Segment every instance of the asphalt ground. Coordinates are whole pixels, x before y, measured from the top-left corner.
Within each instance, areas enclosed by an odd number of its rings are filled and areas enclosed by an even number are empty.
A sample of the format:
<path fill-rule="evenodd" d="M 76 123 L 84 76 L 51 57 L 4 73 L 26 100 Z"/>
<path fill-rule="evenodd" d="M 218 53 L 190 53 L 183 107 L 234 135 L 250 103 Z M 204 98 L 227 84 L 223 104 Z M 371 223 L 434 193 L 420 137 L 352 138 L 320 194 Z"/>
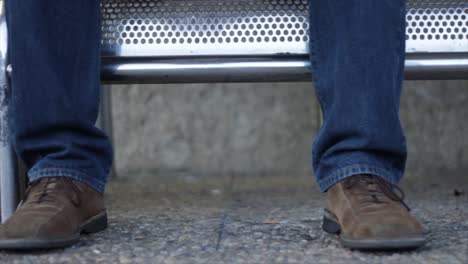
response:
<path fill-rule="evenodd" d="M 338 237 L 324 233 L 321 229 L 324 196 L 318 192 L 312 177 L 270 177 L 266 176 L 250 177 L 221 176 L 200 178 L 182 174 L 178 175 L 157 176 L 150 174 L 133 178 L 129 175 L 123 179 L 114 179 L 109 185 L 106 197 L 109 213 L 110 227 L 105 231 L 94 235 L 84 236 L 78 244 L 70 248 L 50 251 L 18 252 L 7 251 L 0 252 L 0 263 L 195 263 L 413 263 L 468 263 L 468 181 L 466 177 L 450 182 L 436 181 L 423 183 L 405 180 L 402 185 L 407 195 L 406 200 L 413 212 L 423 223 L 428 242 L 426 246 L 414 251 L 365 252 L 349 250 L 341 247 Z"/>

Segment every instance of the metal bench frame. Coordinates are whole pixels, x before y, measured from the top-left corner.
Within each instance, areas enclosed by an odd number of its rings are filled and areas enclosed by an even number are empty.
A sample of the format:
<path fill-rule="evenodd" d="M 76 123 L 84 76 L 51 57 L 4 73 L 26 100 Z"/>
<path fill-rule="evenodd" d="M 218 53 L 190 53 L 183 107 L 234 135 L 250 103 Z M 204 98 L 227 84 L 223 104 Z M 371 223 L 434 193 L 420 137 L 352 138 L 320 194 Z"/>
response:
<path fill-rule="evenodd" d="M 107 84 L 120 83 L 190 83 L 311 81 L 308 45 L 308 17 L 307 0 L 189 0 L 102 0 L 102 81 Z M 409 0 L 407 14 L 407 50 L 405 68 L 405 78 L 411 80 L 468 79 L 468 0 Z M 12 70 L 7 64 L 6 24 L 2 7 L 4 0 L 0 0 L 0 179 L 1 218 L 4 222 L 14 211 L 19 200 L 17 158 L 8 139 L 9 132 L 7 120 L 9 91 L 7 72 Z M 101 124 L 105 131 L 112 136 L 111 102 L 110 91 L 107 86 L 103 89 L 101 111 Z"/>

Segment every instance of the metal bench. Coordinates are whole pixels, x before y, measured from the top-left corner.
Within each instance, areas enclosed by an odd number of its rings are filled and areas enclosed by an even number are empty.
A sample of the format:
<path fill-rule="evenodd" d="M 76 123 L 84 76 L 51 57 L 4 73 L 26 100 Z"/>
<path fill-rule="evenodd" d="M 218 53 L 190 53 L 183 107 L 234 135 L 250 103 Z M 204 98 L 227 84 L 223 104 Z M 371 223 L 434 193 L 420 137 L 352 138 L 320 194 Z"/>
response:
<path fill-rule="evenodd" d="M 256 82 L 311 81 L 308 46 L 308 13 L 307 0 L 135 0 L 104 0 L 102 4 L 102 79 L 104 83 L 135 83 Z M 406 79 L 468 79 L 468 0 L 409 0 L 407 18 L 407 52 L 405 72 Z M 8 218 L 14 210 L 18 201 L 18 182 L 16 157 L 7 139 L 8 129 L 5 116 L 8 109 L 6 66 L 6 31 L 3 13 L 0 11 L 0 82 L 1 90 L 0 125 L 1 220 Z M 112 135 L 110 111 L 110 89 L 103 89 L 103 103 L 101 115 L 105 130 Z"/>

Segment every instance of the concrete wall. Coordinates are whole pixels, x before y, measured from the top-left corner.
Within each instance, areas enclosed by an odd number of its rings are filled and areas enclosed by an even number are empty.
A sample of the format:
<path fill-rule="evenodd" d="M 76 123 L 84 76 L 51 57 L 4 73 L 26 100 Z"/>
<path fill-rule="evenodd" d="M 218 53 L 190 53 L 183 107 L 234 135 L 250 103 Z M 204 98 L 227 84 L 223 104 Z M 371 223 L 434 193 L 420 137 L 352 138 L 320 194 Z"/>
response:
<path fill-rule="evenodd" d="M 122 176 L 132 176 L 142 171 L 156 173 L 180 172 L 196 175 L 231 174 L 300 175 L 311 174 L 311 143 L 319 125 L 319 113 L 312 83 L 259 83 L 253 84 L 201 84 L 179 85 L 129 85 L 113 86 L 113 109 L 117 172 Z M 408 177 L 436 177 L 440 174 L 463 175 L 468 168 L 468 81 L 409 81 L 404 84 L 401 113 L 409 144 Z"/>

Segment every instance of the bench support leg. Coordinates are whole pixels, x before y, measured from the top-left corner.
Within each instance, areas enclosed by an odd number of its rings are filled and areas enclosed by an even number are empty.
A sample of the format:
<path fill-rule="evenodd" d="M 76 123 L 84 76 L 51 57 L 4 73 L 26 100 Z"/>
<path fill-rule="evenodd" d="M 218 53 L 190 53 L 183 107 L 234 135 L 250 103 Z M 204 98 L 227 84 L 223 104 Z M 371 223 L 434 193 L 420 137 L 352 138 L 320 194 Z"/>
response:
<path fill-rule="evenodd" d="M 0 0 L 0 195 L 1 221 L 4 222 L 13 214 L 19 202 L 19 179 L 17 161 L 16 155 L 11 144 L 10 137 L 10 132 L 8 119 L 8 115 L 11 91 L 8 84 L 7 65 L 7 31 L 4 7 L 4 1 Z"/>
<path fill-rule="evenodd" d="M 114 145 L 113 123 L 112 110 L 112 94 L 111 89 L 112 89 L 111 85 L 102 85 L 101 90 L 100 111 L 99 124 L 102 130 L 106 133 L 110 140 L 113 145 Z M 111 178 L 115 178 L 116 176 L 115 163 L 115 159 L 111 169 Z"/>
<path fill-rule="evenodd" d="M 15 211 L 19 202 L 19 183 L 18 168 L 17 163 L 16 156 L 10 144 L 4 144 L 2 141 L 0 148 L 0 175 L 1 179 L 0 183 L 1 217 L 2 223 L 6 221 Z M 3 112 L 0 114 L 3 115 Z"/>

